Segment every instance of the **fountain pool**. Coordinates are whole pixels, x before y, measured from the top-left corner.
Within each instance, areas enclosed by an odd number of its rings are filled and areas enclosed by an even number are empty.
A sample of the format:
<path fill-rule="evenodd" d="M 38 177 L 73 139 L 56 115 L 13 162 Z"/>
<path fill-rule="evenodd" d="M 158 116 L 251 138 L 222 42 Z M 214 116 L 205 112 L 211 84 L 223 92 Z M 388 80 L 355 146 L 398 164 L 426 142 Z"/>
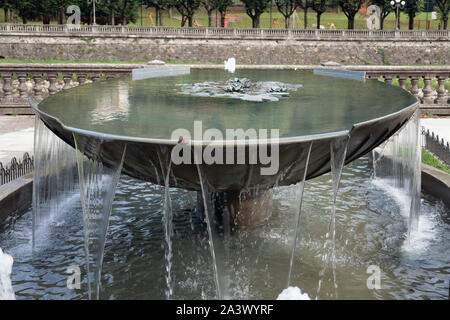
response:
<path fill-rule="evenodd" d="M 342 299 L 447 299 L 449 266 L 450 236 L 449 211 L 438 200 L 426 195 L 422 195 L 419 231 L 415 240 L 407 244 L 407 218 L 401 213 L 400 204 L 384 186 L 370 180 L 371 162 L 365 156 L 344 168 L 337 201 L 336 222 L 336 248 L 338 297 Z M 164 227 L 161 220 L 164 188 L 122 175 L 117 189 L 106 243 L 100 299 L 165 299 L 167 289 Z M 33 256 L 31 245 L 31 211 L 3 225 L 0 234 L 0 246 L 14 257 L 12 280 L 17 299 L 87 299 L 87 280 L 84 276 L 80 291 L 67 289 L 67 267 L 80 264 L 83 275 L 85 271 L 81 202 L 79 196 L 70 200 L 66 210 L 49 225 L 51 232 L 42 235 L 47 246 Z M 238 299 L 275 299 L 285 287 L 288 270 L 298 202 L 298 188 L 294 186 L 274 189 L 272 217 L 264 224 L 238 229 L 228 240 L 230 249 L 225 270 L 229 285 L 226 291 L 227 297 Z M 196 193 L 173 188 L 171 192 L 174 212 L 174 224 L 172 268 L 173 299 L 212 299 L 216 297 L 206 226 L 195 213 Z M 311 298 L 329 299 L 335 297 L 330 266 L 326 271 L 319 296 L 317 290 L 325 252 L 324 245 L 331 211 L 332 180 L 330 173 L 308 181 L 304 194 L 302 217 L 291 285 L 300 287 Z M 382 271 L 381 290 L 369 290 L 366 285 L 369 265 L 379 265 Z"/>
<path fill-rule="evenodd" d="M 418 145 L 418 104 L 416 99 L 404 90 L 374 80 L 360 81 L 291 70 L 237 70 L 232 78 L 223 70 L 193 70 L 190 74 L 155 78 L 136 81 L 126 77 L 77 87 L 48 98 L 38 105 L 30 100 L 37 113 L 35 141 L 35 176 L 33 188 L 32 243 L 33 270 L 38 260 L 45 265 L 57 257 L 67 260 L 66 254 L 72 253 L 75 269 L 81 269 L 88 298 L 199 298 L 276 298 L 284 288 L 295 285 L 312 298 L 384 297 L 393 282 L 401 288 L 390 297 L 414 297 L 403 292 L 406 287 L 395 282 L 390 272 L 398 272 L 391 264 L 405 256 L 403 229 L 406 222 L 406 243 L 412 247 L 420 230 L 418 213 L 421 209 L 437 218 L 443 209 L 431 202 L 420 203 L 420 156 Z M 385 172 L 401 183 L 393 185 L 404 195 L 391 203 L 368 180 L 358 186 L 359 179 L 370 171 L 358 162 L 350 168 L 351 199 L 339 202 L 340 193 L 346 193 L 343 167 L 379 146 L 372 159 L 376 177 Z M 367 270 L 375 266 L 386 275 L 385 287 L 372 291 L 367 283 Z M 59 276 L 52 274 L 56 292 L 44 290 L 44 295 L 60 294 L 69 298 L 82 298 L 85 291 L 68 291 L 59 285 Z M 244 137 L 228 137 L 228 129 L 245 131 Z M 440 278 L 446 270 L 433 273 L 439 286 L 445 286 Z M 398 224 L 392 222 L 379 231 L 376 226 L 396 217 Z M 251 131 L 260 133 L 270 129 L 270 136 L 252 137 Z M 385 141 L 395 134 L 392 147 L 386 147 Z M 53 247 L 53 236 L 66 244 Z M 388 257 L 388 266 L 379 254 L 385 250 Z M 390 177 L 380 176 L 379 186 Z M 78 262 L 80 249 L 86 260 Z M 31 280 L 31 292 L 37 292 Z M 324 178 L 330 172 L 331 182 Z M 432 257 L 433 265 L 440 257 Z M 226 153 L 226 162 L 219 158 Z M 142 280 L 131 280 L 136 275 Z"/>

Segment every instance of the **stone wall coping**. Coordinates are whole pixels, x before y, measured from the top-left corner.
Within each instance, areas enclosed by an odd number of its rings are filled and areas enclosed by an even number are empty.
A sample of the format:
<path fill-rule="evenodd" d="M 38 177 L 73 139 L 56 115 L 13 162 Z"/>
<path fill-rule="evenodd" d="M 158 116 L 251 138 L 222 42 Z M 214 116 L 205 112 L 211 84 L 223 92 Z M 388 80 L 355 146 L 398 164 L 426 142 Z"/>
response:
<path fill-rule="evenodd" d="M 428 193 L 442 200 L 449 209 L 450 207 L 450 174 L 438 169 L 422 163 L 422 189 Z"/>
<path fill-rule="evenodd" d="M 139 26 L 77 25 L 37 25 L 3 24 L 0 27 L 0 34 L 6 36 L 29 35 L 33 36 L 82 37 L 106 37 L 157 38 L 215 39 L 280 40 L 286 39 L 293 40 L 321 40 L 354 41 L 363 39 L 381 41 L 403 40 L 414 41 L 434 40 L 447 42 L 450 37 L 450 30 L 343 30 L 299 29 L 229 28 L 199 27 L 186 28 L 178 27 L 151 27 Z"/>

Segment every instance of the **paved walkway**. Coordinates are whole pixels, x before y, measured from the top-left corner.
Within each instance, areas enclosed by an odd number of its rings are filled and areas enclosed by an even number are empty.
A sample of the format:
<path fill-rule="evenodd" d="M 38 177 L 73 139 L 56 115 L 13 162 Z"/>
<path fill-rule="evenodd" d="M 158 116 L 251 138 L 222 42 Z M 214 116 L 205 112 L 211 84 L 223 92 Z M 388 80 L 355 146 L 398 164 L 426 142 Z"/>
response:
<path fill-rule="evenodd" d="M 450 118 L 427 118 L 425 119 L 421 119 L 420 122 L 421 126 L 425 127 L 426 131 L 428 129 L 436 134 L 441 138 L 445 139 L 443 140 L 450 143 Z"/>
<path fill-rule="evenodd" d="M 15 156 L 18 160 L 22 158 L 24 153 L 27 152 L 31 155 L 33 154 L 34 142 L 34 116 L 0 116 L 0 161 L 5 165 L 9 165 L 11 159 Z"/>

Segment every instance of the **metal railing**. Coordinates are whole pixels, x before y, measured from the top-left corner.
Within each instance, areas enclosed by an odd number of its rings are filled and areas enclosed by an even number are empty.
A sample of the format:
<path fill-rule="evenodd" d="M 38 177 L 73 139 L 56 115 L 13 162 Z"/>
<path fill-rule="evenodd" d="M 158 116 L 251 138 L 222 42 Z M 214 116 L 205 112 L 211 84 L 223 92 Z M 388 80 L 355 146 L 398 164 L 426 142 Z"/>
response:
<path fill-rule="evenodd" d="M 27 152 L 23 155 L 23 159 L 18 161 L 14 156 L 11 161 L 9 166 L 7 165 L 3 166 L 2 162 L 0 162 L 0 185 L 5 184 L 13 180 L 21 177 L 29 173 L 33 172 L 34 168 L 34 156 L 30 157 Z"/>
<path fill-rule="evenodd" d="M 188 28 L 178 27 L 166 27 L 162 26 L 156 27 L 138 26 L 80 25 L 61 25 L 11 24 L 0 24 L 0 33 L 5 35 L 17 33 L 53 34 L 88 35 L 107 35 L 116 34 L 152 36 L 185 37 L 201 37 L 199 38 L 212 37 L 265 38 L 269 39 L 274 38 L 306 39 L 323 38 L 342 39 L 355 38 L 368 39 L 366 38 L 387 39 L 427 39 L 450 38 L 450 30 L 338 30 L 306 29 L 289 29 L 235 28 L 193 27 Z"/>
<path fill-rule="evenodd" d="M 448 166 L 450 166 L 450 147 L 449 142 L 444 141 L 444 139 L 439 137 L 440 136 L 436 134 L 428 129 L 426 131 L 424 127 L 422 127 L 421 133 L 423 137 L 422 146 L 433 154 Z"/>

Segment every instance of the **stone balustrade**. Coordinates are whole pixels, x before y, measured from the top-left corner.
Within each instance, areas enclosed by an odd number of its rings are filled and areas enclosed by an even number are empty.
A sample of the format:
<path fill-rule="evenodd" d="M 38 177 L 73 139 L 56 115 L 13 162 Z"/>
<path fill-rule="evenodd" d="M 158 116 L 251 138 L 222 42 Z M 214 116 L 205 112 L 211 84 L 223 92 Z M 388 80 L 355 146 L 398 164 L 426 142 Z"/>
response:
<path fill-rule="evenodd" d="M 38 101 L 63 90 L 92 81 L 98 81 L 110 79 L 122 75 L 129 75 L 133 69 L 149 65 L 131 64 L 19 64 L 0 63 L 0 114 L 29 114 L 33 111 L 28 105 L 27 97 L 31 95 Z M 329 66 L 329 68 L 343 68 L 348 70 L 365 71 L 367 78 L 384 80 L 384 82 L 397 84 L 404 89 L 409 91 L 420 100 L 422 112 L 444 115 L 450 115 L 450 97 L 448 88 L 450 87 L 450 66 Z M 273 66 L 250 66 L 238 66 L 238 68 L 266 68 L 312 70 L 318 66 L 285 66 L 281 65 Z M 224 68 L 220 65 L 192 65 L 191 68 Z"/>
<path fill-rule="evenodd" d="M 110 79 L 118 76 L 131 74 L 132 69 L 141 67 L 143 65 L 133 64 L 30 64 L 0 63 L 0 114 L 30 114 L 32 111 L 28 103 L 28 96 L 33 96 L 35 100 L 40 101 L 48 96 L 69 88 L 87 83 Z"/>
<path fill-rule="evenodd" d="M 0 35 L 29 34 L 52 35 L 60 35 L 83 36 L 92 35 L 98 37 L 115 35 L 113 36 L 134 35 L 153 37 L 203 38 L 264 39 L 293 39 L 297 40 L 318 39 L 348 40 L 351 39 L 368 39 L 385 40 L 404 39 L 415 40 L 413 39 L 448 40 L 450 37 L 450 30 L 336 30 L 300 29 L 225 28 L 201 27 L 184 28 L 176 27 L 118 26 L 98 25 L 94 26 L 90 25 L 46 25 L 28 24 L 24 25 L 18 24 L 0 24 Z"/>

